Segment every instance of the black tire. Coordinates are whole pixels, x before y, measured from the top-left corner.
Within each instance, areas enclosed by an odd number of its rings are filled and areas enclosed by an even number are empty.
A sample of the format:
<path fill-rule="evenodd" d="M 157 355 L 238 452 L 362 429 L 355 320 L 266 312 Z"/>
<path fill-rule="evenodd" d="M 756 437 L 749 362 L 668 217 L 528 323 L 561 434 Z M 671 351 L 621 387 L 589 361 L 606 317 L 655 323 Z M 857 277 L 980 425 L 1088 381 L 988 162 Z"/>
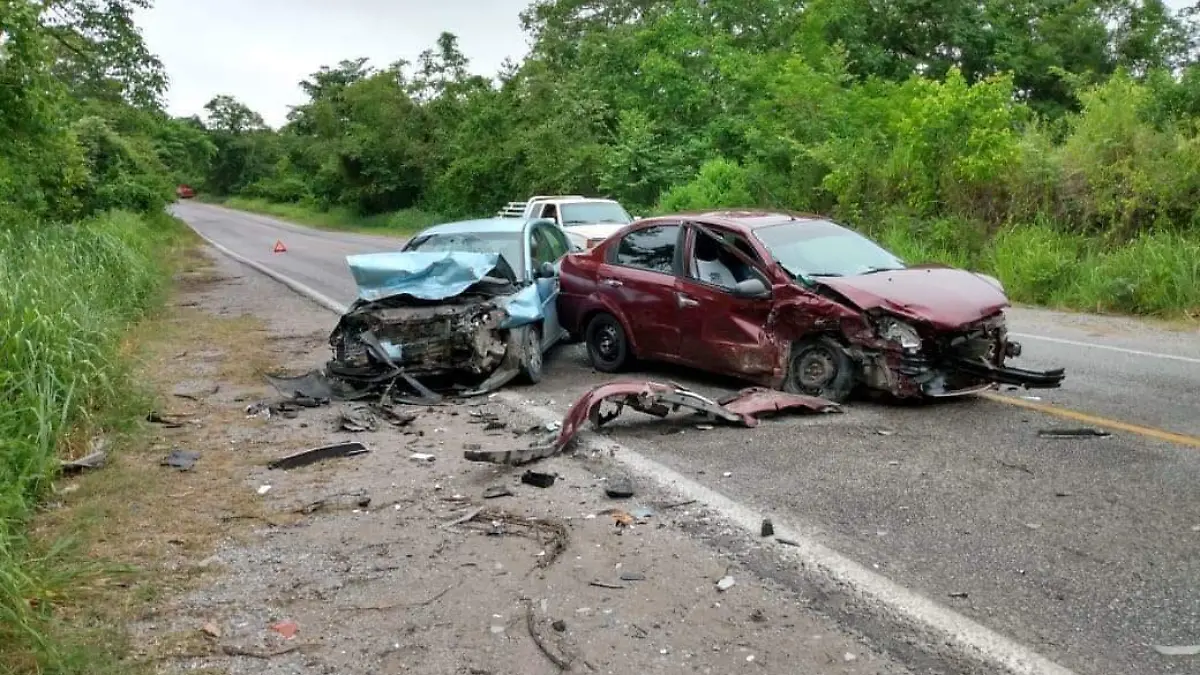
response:
<path fill-rule="evenodd" d="M 598 371 L 606 373 L 616 373 L 626 365 L 630 358 L 627 336 L 619 321 L 610 314 L 602 312 L 597 314 L 588 322 L 585 335 L 588 357 L 593 367 Z"/>
<path fill-rule="evenodd" d="M 827 336 L 793 342 L 783 389 L 787 392 L 821 397 L 837 403 L 842 403 L 849 397 L 857 382 L 857 368 L 850 357 L 836 340 Z"/>
<path fill-rule="evenodd" d="M 520 338 L 520 370 L 522 379 L 529 384 L 537 384 L 542 380 L 544 365 L 544 355 L 541 348 L 541 332 L 537 326 L 531 325 L 523 328 Z"/>

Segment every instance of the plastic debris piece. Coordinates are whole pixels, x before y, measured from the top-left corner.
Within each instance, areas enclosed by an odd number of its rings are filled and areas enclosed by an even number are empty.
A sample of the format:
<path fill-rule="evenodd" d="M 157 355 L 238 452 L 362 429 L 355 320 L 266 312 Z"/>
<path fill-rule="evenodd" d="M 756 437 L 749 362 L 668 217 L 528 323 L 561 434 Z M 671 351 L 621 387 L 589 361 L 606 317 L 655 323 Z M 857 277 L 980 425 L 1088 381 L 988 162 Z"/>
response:
<path fill-rule="evenodd" d="M 308 465 L 323 460 L 340 457 L 349 457 L 369 452 L 363 444 L 358 442 L 347 442 L 318 447 L 298 452 L 273 461 L 268 465 L 268 469 L 290 469 Z"/>
<path fill-rule="evenodd" d="M 298 625 L 293 620 L 284 620 L 272 625 L 270 629 L 288 640 L 293 639 L 298 632 Z"/>
<path fill-rule="evenodd" d="M 196 452 L 179 450 L 173 450 L 161 463 L 162 465 L 177 469 L 181 471 L 188 471 L 194 468 L 195 463 L 200 459 L 200 453 Z"/>
<path fill-rule="evenodd" d="M 555 474 L 527 470 L 521 477 L 521 482 L 541 488 L 547 488 L 553 485 L 557 477 Z"/>

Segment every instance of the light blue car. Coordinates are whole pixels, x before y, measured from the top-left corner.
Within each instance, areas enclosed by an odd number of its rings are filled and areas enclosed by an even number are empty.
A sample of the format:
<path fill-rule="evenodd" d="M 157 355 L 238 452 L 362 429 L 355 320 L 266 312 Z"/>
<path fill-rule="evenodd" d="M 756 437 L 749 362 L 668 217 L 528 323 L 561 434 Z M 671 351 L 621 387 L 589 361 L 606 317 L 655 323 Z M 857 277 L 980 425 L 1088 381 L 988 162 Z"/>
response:
<path fill-rule="evenodd" d="M 411 377 L 463 373 L 485 377 L 474 393 L 494 389 L 519 374 L 533 384 L 541 380 L 545 352 L 567 336 L 557 317 L 560 260 L 573 249 L 559 225 L 547 219 L 491 218 L 434 225 L 413 236 L 400 251 L 351 256 L 346 259 L 358 286 L 359 297 L 336 331 L 335 347 L 342 377 L 355 371 L 374 380 L 385 375 L 377 370 L 380 362 Z"/>

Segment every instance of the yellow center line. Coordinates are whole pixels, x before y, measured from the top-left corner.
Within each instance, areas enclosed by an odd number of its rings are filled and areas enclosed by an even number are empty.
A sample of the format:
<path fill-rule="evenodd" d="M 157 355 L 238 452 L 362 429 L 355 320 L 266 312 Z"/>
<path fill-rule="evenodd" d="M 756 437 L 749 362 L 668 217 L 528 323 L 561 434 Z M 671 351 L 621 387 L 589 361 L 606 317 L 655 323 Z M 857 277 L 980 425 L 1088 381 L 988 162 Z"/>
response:
<path fill-rule="evenodd" d="M 1095 426 L 1136 434 L 1166 442 L 1200 448 L 1200 438 L 1106 418 L 1052 405 L 1044 404 L 994 393 L 985 392 L 980 395 L 988 399 L 1054 416 L 1084 423 Z"/>

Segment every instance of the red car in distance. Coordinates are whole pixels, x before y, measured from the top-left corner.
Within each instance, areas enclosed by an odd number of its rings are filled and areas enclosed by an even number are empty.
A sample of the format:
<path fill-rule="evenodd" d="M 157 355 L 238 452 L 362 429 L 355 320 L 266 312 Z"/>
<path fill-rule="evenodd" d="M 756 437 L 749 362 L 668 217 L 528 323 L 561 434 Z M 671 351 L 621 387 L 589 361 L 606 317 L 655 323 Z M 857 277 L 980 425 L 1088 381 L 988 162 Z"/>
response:
<path fill-rule="evenodd" d="M 1020 344 L 1008 340 L 1004 310 L 1010 304 L 999 282 L 992 277 L 939 265 L 910 266 L 869 239 L 822 216 L 759 211 L 724 211 L 656 217 L 633 222 L 589 251 L 570 254 L 561 262 L 558 310 L 561 323 L 574 338 L 585 341 L 592 367 L 603 372 L 618 372 L 634 358 L 677 364 L 752 381 L 765 386 L 842 401 L 859 385 L 903 398 L 969 394 L 1003 383 L 1033 388 L 1057 388 L 1065 376 L 1062 369 L 1039 372 L 1005 366 L 1005 359 L 1020 355 Z"/>
<path fill-rule="evenodd" d="M 176 191 L 177 197 L 183 199 L 189 199 L 195 197 L 195 192 L 190 186 L 186 185 L 178 185 Z"/>

